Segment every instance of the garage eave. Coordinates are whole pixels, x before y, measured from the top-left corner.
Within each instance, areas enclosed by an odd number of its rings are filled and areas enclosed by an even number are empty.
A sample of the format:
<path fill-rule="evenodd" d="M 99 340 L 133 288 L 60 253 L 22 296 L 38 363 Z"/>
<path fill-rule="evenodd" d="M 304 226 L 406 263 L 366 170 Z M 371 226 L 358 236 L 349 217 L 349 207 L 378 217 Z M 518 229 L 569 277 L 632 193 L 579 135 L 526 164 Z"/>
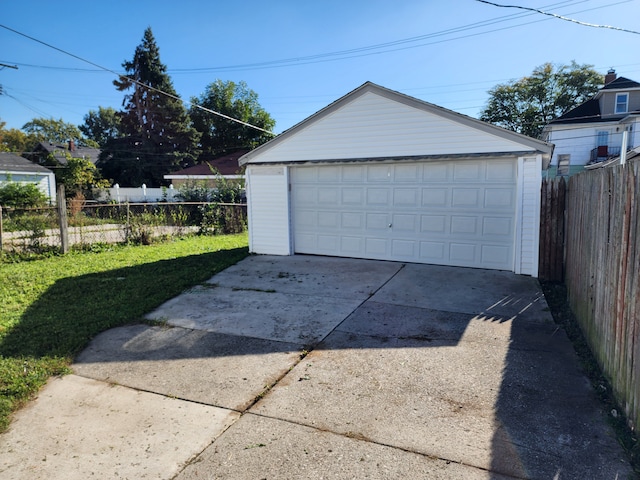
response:
<path fill-rule="evenodd" d="M 339 163 L 399 162 L 440 162 L 444 160 L 456 160 L 460 161 L 487 158 L 515 158 L 536 155 L 542 153 L 534 150 L 524 150 L 515 152 L 497 152 L 465 154 L 446 154 L 430 155 L 382 157 L 351 158 L 337 159 L 333 158 L 329 159 L 300 160 L 277 162 L 267 162 L 251 161 L 250 166 L 301 165 L 332 164 Z"/>

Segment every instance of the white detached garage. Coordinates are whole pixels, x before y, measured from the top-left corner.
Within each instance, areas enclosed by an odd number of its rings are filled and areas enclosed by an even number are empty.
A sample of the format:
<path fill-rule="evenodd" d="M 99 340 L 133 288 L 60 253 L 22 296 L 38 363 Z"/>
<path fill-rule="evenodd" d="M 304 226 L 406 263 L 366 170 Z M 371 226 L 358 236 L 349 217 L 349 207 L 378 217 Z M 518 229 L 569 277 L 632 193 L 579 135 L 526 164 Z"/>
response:
<path fill-rule="evenodd" d="M 549 144 L 496 127 L 368 82 L 240 159 L 240 165 L 246 165 L 250 251 L 259 254 L 289 255 L 299 253 L 508 270 L 537 277 L 541 173 L 543 162 L 548 163 L 553 148 Z"/>

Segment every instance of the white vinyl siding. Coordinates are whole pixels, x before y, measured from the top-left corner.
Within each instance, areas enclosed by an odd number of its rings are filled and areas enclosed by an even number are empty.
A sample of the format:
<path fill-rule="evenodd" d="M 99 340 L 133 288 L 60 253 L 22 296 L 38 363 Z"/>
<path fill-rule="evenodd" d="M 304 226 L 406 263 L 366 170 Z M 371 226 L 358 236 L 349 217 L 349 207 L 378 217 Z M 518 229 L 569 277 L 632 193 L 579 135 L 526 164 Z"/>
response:
<path fill-rule="evenodd" d="M 537 277 L 538 273 L 539 253 L 539 234 L 541 199 L 541 178 L 540 174 L 542 159 L 538 156 L 518 160 L 518 217 L 517 221 L 518 229 L 516 237 L 515 273 L 529 275 Z"/>
<path fill-rule="evenodd" d="M 303 158 L 307 160 L 335 160 L 355 158 L 371 158 L 434 155 L 468 154 L 522 151 L 527 148 L 521 144 L 449 119 L 435 113 L 412 107 L 372 93 L 366 93 L 302 129 L 294 135 L 278 143 L 260 155 L 260 163 L 297 161 Z"/>
<path fill-rule="evenodd" d="M 51 203 L 56 203 L 56 190 L 55 177 L 53 173 L 38 173 L 30 172 L 8 171 L 0 171 L 0 186 L 4 183 L 9 181 L 22 184 L 26 184 L 31 183 L 35 184 L 42 193 L 45 194 Z"/>
<path fill-rule="evenodd" d="M 248 205 L 249 239 L 250 252 L 260 254 L 289 255 L 292 253 L 290 246 L 289 200 L 288 189 L 288 172 L 286 167 L 278 166 L 259 167 L 249 166 L 246 172 L 246 177 Z"/>
<path fill-rule="evenodd" d="M 513 270 L 516 203 L 516 159 L 466 160 L 466 161 L 352 164 L 293 167 L 291 176 L 294 252 L 299 253 L 318 254 L 509 270 Z"/>

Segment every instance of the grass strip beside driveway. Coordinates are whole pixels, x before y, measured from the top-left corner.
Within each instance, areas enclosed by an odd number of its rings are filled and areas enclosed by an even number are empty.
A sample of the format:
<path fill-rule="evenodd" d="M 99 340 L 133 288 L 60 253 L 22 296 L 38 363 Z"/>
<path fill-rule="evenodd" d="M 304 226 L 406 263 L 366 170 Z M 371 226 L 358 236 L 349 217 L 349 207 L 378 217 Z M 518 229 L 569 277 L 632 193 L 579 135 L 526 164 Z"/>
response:
<path fill-rule="evenodd" d="M 144 315 L 188 288 L 206 281 L 213 275 L 248 255 L 246 234 L 214 237 L 192 237 L 149 246 L 116 246 L 97 253 L 75 253 L 28 262 L 0 264 L 0 431 L 5 430 L 9 423 L 10 414 L 31 397 L 52 376 L 66 373 L 75 355 L 80 352 L 95 335 L 107 329 L 141 320 Z"/>

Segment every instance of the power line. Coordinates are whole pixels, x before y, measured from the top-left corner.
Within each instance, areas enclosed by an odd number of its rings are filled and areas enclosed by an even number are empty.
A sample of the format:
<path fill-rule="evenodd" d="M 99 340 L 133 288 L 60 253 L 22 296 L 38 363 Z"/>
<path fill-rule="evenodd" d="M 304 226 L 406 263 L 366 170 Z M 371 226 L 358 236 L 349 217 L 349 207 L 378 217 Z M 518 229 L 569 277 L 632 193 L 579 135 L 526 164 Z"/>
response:
<path fill-rule="evenodd" d="M 555 18 L 566 21 L 589 27 L 610 29 L 635 34 L 640 35 L 640 32 L 618 27 L 606 25 L 595 24 L 584 22 L 574 19 L 534 8 L 526 7 L 515 5 L 504 5 L 495 3 L 485 0 L 475 0 L 478 2 L 483 3 L 497 7 L 506 8 L 512 8 L 530 11 Z"/>
<path fill-rule="evenodd" d="M 229 120 L 274 136 L 275 133 L 258 126 L 243 121 L 202 106 L 190 101 L 186 101 L 177 96 L 143 83 L 131 77 L 122 75 L 112 70 L 59 48 L 40 40 L 1 24 L 0 27 L 50 48 L 88 64 L 116 75 L 121 78 L 125 78 L 131 82 L 137 85 L 159 93 L 168 97 L 188 104 L 194 107 Z"/>

